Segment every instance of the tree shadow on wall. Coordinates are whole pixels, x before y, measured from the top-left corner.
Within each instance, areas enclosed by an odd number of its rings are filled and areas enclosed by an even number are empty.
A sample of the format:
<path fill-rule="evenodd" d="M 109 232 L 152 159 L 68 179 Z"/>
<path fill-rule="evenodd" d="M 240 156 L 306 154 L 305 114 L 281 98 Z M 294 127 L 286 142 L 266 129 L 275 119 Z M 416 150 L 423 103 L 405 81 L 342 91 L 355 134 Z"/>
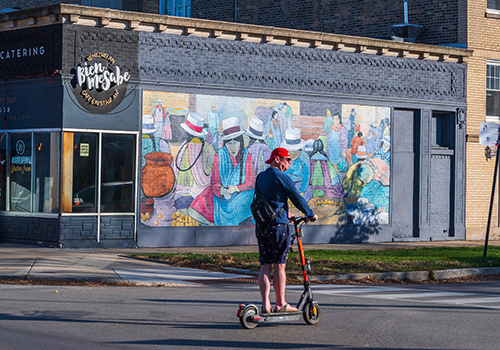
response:
<path fill-rule="evenodd" d="M 304 243 L 309 244 L 336 244 L 372 242 L 388 241 L 390 240 L 389 236 L 385 237 L 384 233 L 390 233 L 383 226 L 377 225 L 368 225 L 341 224 L 337 225 L 307 225 L 304 229 Z"/>
<path fill-rule="evenodd" d="M 370 241 L 378 241 L 377 236 L 381 235 L 382 229 L 379 225 L 344 225 L 336 226 L 334 230 L 334 235 L 330 237 L 330 239 L 328 243 L 332 244 L 339 243 L 360 243 Z"/>

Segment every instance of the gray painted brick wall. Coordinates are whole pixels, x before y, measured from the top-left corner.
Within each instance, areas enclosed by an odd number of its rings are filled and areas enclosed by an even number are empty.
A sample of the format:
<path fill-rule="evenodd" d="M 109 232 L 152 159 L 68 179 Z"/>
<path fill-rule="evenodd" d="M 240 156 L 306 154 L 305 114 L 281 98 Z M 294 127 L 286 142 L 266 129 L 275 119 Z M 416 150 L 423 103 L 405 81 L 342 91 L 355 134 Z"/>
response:
<path fill-rule="evenodd" d="M 335 94 L 369 98 L 400 99 L 415 99 L 420 101 L 453 102 L 465 103 L 465 86 L 466 66 L 461 64 L 336 51 L 207 38 L 160 33 L 132 32 L 115 29 L 86 27 L 66 25 L 63 43 L 64 48 L 63 70 L 69 72 L 89 54 L 104 49 L 114 57 L 121 66 L 132 74 L 133 79 L 139 78 L 143 83 L 152 82 L 175 85 L 184 84 L 217 86 L 224 89 L 230 89 L 286 92 L 300 95 Z"/>
<path fill-rule="evenodd" d="M 135 246 L 134 239 L 134 216 L 105 216 L 101 217 L 99 242 L 97 242 L 97 217 L 67 216 L 61 217 L 61 242 L 65 248 L 96 247 L 100 247 L 104 248 L 111 247 L 131 247 Z"/>
<path fill-rule="evenodd" d="M 0 241 L 14 243 L 25 242 L 23 243 L 41 244 L 47 246 L 57 245 L 59 241 L 59 223 L 58 218 L 23 217 L 19 216 L 0 216 Z"/>

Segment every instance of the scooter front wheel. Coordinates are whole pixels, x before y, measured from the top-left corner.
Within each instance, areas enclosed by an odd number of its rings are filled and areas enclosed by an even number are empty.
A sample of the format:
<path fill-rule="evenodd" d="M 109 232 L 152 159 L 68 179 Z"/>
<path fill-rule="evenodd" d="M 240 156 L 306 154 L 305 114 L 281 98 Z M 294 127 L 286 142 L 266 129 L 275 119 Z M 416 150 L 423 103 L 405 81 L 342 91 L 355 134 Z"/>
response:
<path fill-rule="evenodd" d="M 257 313 L 257 309 L 252 306 L 251 306 L 244 309 L 240 317 L 239 316 L 240 322 L 240 323 L 243 327 L 247 329 L 252 329 L 254 328 L 259 324 L 253 320 L 253 318 Z"/>
<path fill-rule="evenodd" d="M 321 315 L 321 309 L 318 303 L 314 302 L 309 302 L 311 303 L 308 303 L 305 310 L 304 309 L 303 317 L 306 323 L 310 325 L 314 325 L 318 323 L 320 321 Z"/>

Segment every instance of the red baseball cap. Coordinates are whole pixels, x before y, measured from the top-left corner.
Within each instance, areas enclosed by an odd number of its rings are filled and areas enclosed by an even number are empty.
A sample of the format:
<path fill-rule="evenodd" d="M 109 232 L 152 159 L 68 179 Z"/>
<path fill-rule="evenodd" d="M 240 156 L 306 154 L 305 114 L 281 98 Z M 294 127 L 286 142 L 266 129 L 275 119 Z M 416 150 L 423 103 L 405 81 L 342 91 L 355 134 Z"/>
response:
<path fill-rule="evenodd" d="M 273 160 L 277 157 L 289 158 L 290 156 L 289 152 L 288 150 L 284 148 L 278 147 L 273 150 L 270 157 L 265 163 L 270 164 L 271 164 Z"/>

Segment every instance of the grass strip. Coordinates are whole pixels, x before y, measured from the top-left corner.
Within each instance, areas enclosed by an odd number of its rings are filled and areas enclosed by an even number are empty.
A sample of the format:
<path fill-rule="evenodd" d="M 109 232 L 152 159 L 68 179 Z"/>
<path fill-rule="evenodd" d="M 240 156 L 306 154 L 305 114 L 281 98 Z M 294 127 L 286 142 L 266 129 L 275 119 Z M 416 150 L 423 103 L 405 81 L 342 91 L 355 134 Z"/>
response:
<path fill-rule="evenodd" d="M 488 247 L 488 257 L 483 259 L 483 247 L 433 247 L 431 248 L 404 249 L 360 250 L 309 250 L 304 254 L 311 261 L 312 269 L 312 275 L 326 275 L 344 273 L 362 273 L 408 271 L 429 271 L 447 269 L 494 267 L 500 267 L 500 247 Z M 173 266 L 195 268 L 216 271 L 221 271 L 222 267 L 226 267 L 257 271 L 261 268 L 258 259 L 258 253 L 221 253 L 205 254 L 183 253 L 154 253 L 144 254 L 132 254 L 131 256 L 167 262 Z M 291 252 L 288 258 L 287 273 L 291 275 L 300 275 L 301 271 L 298 252 Z"/>

